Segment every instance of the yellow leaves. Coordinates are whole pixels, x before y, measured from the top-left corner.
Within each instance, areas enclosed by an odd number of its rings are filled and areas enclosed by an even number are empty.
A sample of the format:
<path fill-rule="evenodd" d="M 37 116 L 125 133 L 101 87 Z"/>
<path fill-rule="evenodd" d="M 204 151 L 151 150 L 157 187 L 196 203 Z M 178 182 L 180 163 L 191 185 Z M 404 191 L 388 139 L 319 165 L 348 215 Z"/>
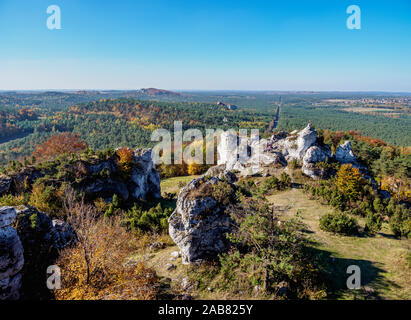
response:
<path fill-rule="evenodd" d="M 361 188 L 365 181 L 362 174 L 360 173 L 358 168 L 353 168 L 351 164 L 343 164 L 338 171 L 336 176 L 335 183 L 339 191 L 345 195 L 351 200 L 356 200 L 361 191 Z"/>

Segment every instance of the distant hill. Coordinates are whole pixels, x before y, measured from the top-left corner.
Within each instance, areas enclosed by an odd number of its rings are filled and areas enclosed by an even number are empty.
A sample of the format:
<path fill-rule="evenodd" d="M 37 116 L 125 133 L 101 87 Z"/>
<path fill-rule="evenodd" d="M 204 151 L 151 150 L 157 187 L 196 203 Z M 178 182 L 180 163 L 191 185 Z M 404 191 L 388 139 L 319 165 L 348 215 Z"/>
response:
<path fill-rule="evenodd" d="M 139 90 L 140 92 L 146 95 L 154 97 L 161 96 L 171 96 L 175 97 L 180 96 L 182 95 L 179 93 L 166 90 L 162 89 L 152 88 L 143 88 Z"/>

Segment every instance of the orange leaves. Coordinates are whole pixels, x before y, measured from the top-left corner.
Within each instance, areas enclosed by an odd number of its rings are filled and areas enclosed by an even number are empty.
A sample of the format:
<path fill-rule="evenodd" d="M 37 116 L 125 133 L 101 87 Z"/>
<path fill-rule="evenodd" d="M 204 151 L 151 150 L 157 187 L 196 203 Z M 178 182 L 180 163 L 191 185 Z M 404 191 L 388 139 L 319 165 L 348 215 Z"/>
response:
<path fill-rule="evenodd" d="M 118 166 L 120 171 L 123 176 L 123 178 L 127 178 L 129 175 L 131 171 L 133 160 L 133 152 L 130 148 L 126 147 L 125 148 L 121 148 L 117 150 L 117 153 L 116 153 L 119 158 L 118 162 Z"/>
<path fill-rule="evenodd" d="M 74 135 L 70 132 L 66 132 L 61 134 L 55 135 L 50 138 L 46 141 L 36 147 L 36 151 L 32 154 L 39 160 L 51 158 L 63 154 L 77 153 L 87 148 L 87 144 L 79 140 L 78 135 Z"/>
<path fill-rule="evenodd" d="M 121 148 L 117 150 L 117 153 L 116 153 L 119 158 L 119 163 L 122 164 L 131 164 L 133 161 L 133 152 L 130 148 L 126 147 L 125 148 Z"/>

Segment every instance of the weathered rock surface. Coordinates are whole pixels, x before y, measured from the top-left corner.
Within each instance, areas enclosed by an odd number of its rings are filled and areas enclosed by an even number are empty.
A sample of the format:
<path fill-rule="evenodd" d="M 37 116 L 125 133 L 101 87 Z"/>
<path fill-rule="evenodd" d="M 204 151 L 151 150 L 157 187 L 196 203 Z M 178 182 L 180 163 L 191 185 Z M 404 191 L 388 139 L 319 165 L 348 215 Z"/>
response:
<path fill-rule="evenodd" d="M 22 277 L 20 272 L 23 267 L 24 262 L 23 247 L 16 230 L 10 226 L 16 217 L 16 212 L 14 208 L 10 207 L 0 207 L 0 300 L 17 300 L 20 296 L 21 281 Z"/>
<path fill-rule="evenodd" d="M 59 250 L 76 242 L 76 235 L 74 229 L 63 221 L 57 220 L 53 220 L 46 214 L 38 211 L 32 207 L 19 207 L 17 210 L 17 216 L 15 226 L 24 249 L 24 266 L 22 272 L 23 276 L 22 281 L 22 293 L 25 299 L 39 299 L 47 297 L 50 293 L 46 286 L 47 272 L 46 274 L 47 267 L 54 264 L 58 254 Z"/>
<path fill-rule="evenodd" d="M 357 161 L 357 157 L 354 154 L 352 150 L 351 142 L 347 140 L 344 144 L 340 144 L 338 148 L 336 149 L 335 156 L 336 160 L 343 164 L 351 163 L 355 163 Z"/>
<path fill-rule="evenodd" d="M 273 135 L 270 140 L 264 139 L 257 140 L 252 138 L 240 138 L 234 133 L 229 131 L 225 132 L 221 135 L 221 144 L 217 147 L 219 158 L 219 165 L 225 165 L 227 170 L 238 170 L 243 176 L 268 173 L 267 168 L 275 166 L 279 167 L 283 167 L 287 165 L 287 161 L 294 159 L 300 162 L 306 156 L 306 163 L 313 163 L 331 156 L 330 150 L 325 148 L 323 149 L 317 145 L 317 131 L 309 124 L 303 130 L 295 131 L 288 135 L 284 132 Z M 315 145 L 317 148 L 312 149 L 307 156 L 307 152 Z M 311 167 L 307 164 L 306 168 Z"/>
<path fill-rule="evenodd" d="M 119 176 L 117 158 L 115 155 L 106 160 L 92 159 L 86 160 L 77 160 L 76 162 L 65 165 L 64 170 L 66 176 L 59 180 L 53 181 L 54 185 L 69 181 L 75 177 L 78 182 L 78 188 L 85 192 L 86 196 L 91 199 L 100 197 L 110 199 L 115 193 L 126 200 L 132 197 L 136 199 L 161 198 L 160 185 L 160 177 L 154 166 L 151 156 L 151 149 L 138 149 L 133 152 L 133 162 L 130 177 L 125 179 Z M 11 174 L 9 177 L 0 176 L 0 195 L 7 192 L 16 193 L 20 193 L 23 185 L 32 185 L 36 180 L 49 174 L 48 169 L 37 169 L 33 167 L 26 167 L 19 172 Z"/>
<path fill-rule="evenodd" d="M 134 153 L 134 164 L 131 176 L 131 185 L 132 189 L 130 193 L 135 199 L 145 199 L 148 197 L 161 198 L 160 182 L 160 178 L 159 174 L 155 168 L 152 160 L 151 149 L 137 149 Z"/>
<path fill-rule="evenodd" d="M 311 146 L 306 152 L 303 158 L 302 172 L 306 175 L 316 180 L 321 178 L 325 178 L 326 174 L 325 170 L 317 167 L 316 163 L 325 161 L 329 158 L 331 158 L 331 149 L 327 146 L 321 146 L 323 147 L 315 146 Z"/>
<path fill-rule="evenodd" d="M 12 180 L 10 177 L 4 176 L 0 176 L 0 195 L 9 191 Z"/>
<path fill-rule="evenodd" d="M 297 161 L 302 160 L 307 150 L 316 143 L 317 135 L 316 129 L 312 128 L 311 124 L 308 124 L 303 130 L 291 133 L 290 135 L 285 138 L 274 141 L 273 140 L 272 149 L 280 152 L 285 158 L 288 161 L 292 159 L 296 159 Z"/>
<path fill-rule="evenodd" d="M 238 137 L 234 132 L 227 131 L 222 134 L 222 143 L 218 147 L 219 162 L 218 170 L 222 171 L 225 164 L 225 170 L 235 170 L 239 171 L 241 176 L 260 175 L 266 176 L 270 175 L 270 168 L 277 167 L 285 167 L 289 161 L 294 160 L 302 163 L 302 172 L 310 177 L 314 179 L 325 178 L 328 173 L 323 169 L 317 167 L 316 163 L 325 161 L 328 159 L 335 159 L 341 163 L 350 163 L 359 168 L 364 169 L 357 161 L 357 159 L 352 150 L 350 141 L 338 146 L 334 158 L 329 147 L 317 141 L 317 132 L 309 123 L 303 130 L 296 130 L 288 134 L 284 132 L 275 133 L 269 140 L 264 139 L 256 140 Z"/>
<path fill-rule="evenodd" d="M 215 257 L 219 253 L 223 252 L 229 248 L 229 242 L 224 234 L 230 232 L 230 217 L 224 213 L 225 207 L 212 197 L 206 194 L 202 194 L 197 198 L 193 198 L 192 193 L 201 187 L 205 190 L 207 187 L 211 187 L 221 181 L 218 177 L 213 177 L 209 178 L 204 176 L 192 181 L 180 191 L 175 210 L 169 219 L 169 233 L 171 237 L 181 250 L 182 262 L 186 264 L 211 257 Z"/>

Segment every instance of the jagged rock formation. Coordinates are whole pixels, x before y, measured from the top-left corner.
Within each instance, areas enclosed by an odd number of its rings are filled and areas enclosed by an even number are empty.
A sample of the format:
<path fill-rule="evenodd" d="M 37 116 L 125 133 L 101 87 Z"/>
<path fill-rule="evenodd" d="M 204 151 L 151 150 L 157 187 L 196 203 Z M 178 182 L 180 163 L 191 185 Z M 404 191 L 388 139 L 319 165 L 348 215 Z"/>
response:
<path fill-rule="evenodd" d="M 58 256 L 58 251 L 68 246 L 76 244 L 76 235 L 74 229 L 66 223 L 60 220 L 53 220 L 46 214 L 38 211 L 33 207 L 23 207 L 16 208 L 17 216 L 15 226 L 24 249 L 24 254 L 23 281 L 22 292 L 25 298 L 30 299 L 35 299 L 42 298 L 50 294 L 46 286 L 46 277 L 47 275 L 45 271 L 49 265 L 53 265 L 55 260 Z"/>
<path fill-rule="evenodd" d="M 225 165 L 227 170 L 235 170 L 240 171 L 241 175 L 269 174 L 270 168 L 277 167 L 285 167 L 289 161 L 295 159 L 303 164 L 302 172 L 315 179 L 325 176 L 325 171 L 315 167 L 316 162 L 324 161 L 332 156 L 329 146 L 320 145 L 317 140 L 317 131 L 309 124 L 302 130 L 293 132 L 289 134 L 281 132 L 272 136 L 269 140 L 263 139 L 259 140 L 253 139 L 240 138 L 235 133 L 227 131 L 221 134 L 221 143 L 218 145 L 219 165 Z"/>
<path fill-rule="evenodd" d="M 0 195 L 9 191 L 12 180 L 11 178 L 4 176 L 0 176 Z"/>
<path fill-rule="evenodd" d="M 326 177 L 326 171 L 322 168 L 318 168 L 316 164 L 327 160 L 327 158 L 331 158 L 331 149 L 327 146 L 321 146 L 323 147 L 315 146 L 311 146 L 306 152 L 303 158 L 302 172 L 313 179 L 324 178 Z"/>
<path fill-rule="evenodd" d="M 60 170 L 66 174 L 60 179 L 54 179 L 53 184 L 69 181 L 74 177 L 81 182 L 76 184 L 81 191 L 85 191 L 87 197 L 92 199 L 97 197 L 110 198 L 115 194 L 117 194 L 126 200 L 132 197 L 136 199 L 161 198 L 160 185 L 160 178 L 151 158 L 151 149 L 138 149 L 134 151 L 130 178 L 122 179 L 118 173 L 118 167 L 116 155 L 106 160 L 92 159 L 86 161 L 82 160 L 78 160 L 73 163 L 68 164 Z M 7 192 L 16 193 L 20 193 L 23 185 L 31 185 L 38 179 L 48 175 L 56 175 L 56 168 L 40 169 L 33 167 L 27 167 L 9 177 L 0 177 L 0 195 Z"/>
<path fill-rule="evenodd" d="M 222 180 L 216 176 L 212 177 L 203 176 L 190 182 L 188 185 L 182 188 L 178 196 L 177 205 L 175 210 L 169 219 L 169 233 L 171 237 L 181 250 L 182 262 L 186 264 L 211 257 L 215 257 L 219 253 L 223 252 L 229 248 L 229 242 L 224 234 L 230 233 L 230 219 L 229 215 L 225 214 L 225 206 L 218 202 L 210 193 L 213 187 Z M 232 185 L 232 194 L 235 189 Z M 226 177 L 226 182 L 231 177 Z"/>
<path fill-rule="evenodd" d="M 23 267 L 24 261 L 22 244 L 16 230 L 10 226 L 14 221 L 16 217 L 16 212 L 14 208 L 10 207 L 0 207 L 0 300 L 15 300 L 19 299 L 22 280 L 22 276 L 20 272 Z"/>
<path fill-rule="evenodd" d="M 345 143 L 338 145 L 340 146 L 336 149 L 335 156 L 336 160 L 343 164 L 350 163 L 355 163 L 357 162 L 357 158 L 354 154 L 352 150 L 351 142 L 350 141 L 346 141 Z"/>
<path fill-rule="evenodd" d="M 302 160 L 307 150 L 316 143 L 317 134 L 316 130 L 312 128 L 311 124 L 308 124 L 303 130 L 295 132 L 295 131 L 285 138 L 273 141 L 272 149 L 281 153 L 285 158 L 288 161 L 292 159 L 296 159 L 297 161 Z"/>
<path fill-rule="evenodd" d="M 159 174 L 155 168 L 152 160 L 151 153 L 151 149 L 137 149 L 134 153 L 134 160 L 135 166 L 133 166 L 131 177 L 131 187 L 132 185 L 131 195 L 136 199 L 145 199 L 148 197 L 161 198 L 160 182 L 160 178 Z"/>

